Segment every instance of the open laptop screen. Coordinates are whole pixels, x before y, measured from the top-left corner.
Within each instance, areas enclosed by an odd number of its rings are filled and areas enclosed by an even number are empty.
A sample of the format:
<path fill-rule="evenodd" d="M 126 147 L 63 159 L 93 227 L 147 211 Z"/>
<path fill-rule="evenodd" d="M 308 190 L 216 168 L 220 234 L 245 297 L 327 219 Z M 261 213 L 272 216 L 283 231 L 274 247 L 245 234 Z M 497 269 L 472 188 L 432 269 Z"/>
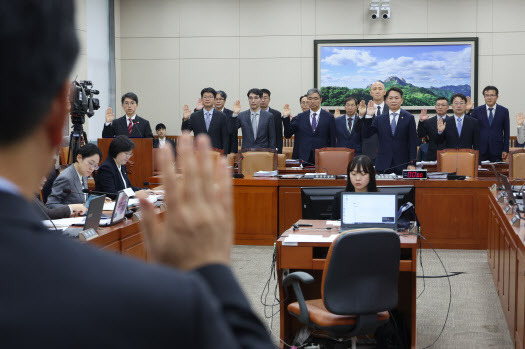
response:
<path fill-rule="evenodd" d="M 371 227 L 378 227 L 396 229 L 397 198 L 395 194 L 371 193 L 364 193 L 342 192 L 341 215 L 341 228 L 348 228 Z"/>
<path fill-rule="evenodd" d="M 128 201 L 128 197 L 126 193 L 122 190 L 123 191 L 119 191 L 117 198 L 115 202 L 115 205 L 112 218 L 112 224 L 115 224 L 123 220 L 125 217 Z"/>

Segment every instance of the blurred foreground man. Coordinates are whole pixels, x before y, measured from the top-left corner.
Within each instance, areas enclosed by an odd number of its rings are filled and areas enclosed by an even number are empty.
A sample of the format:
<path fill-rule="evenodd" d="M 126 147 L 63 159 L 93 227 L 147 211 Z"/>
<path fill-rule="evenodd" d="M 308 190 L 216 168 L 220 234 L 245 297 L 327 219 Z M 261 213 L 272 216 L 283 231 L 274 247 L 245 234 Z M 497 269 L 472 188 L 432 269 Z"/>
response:
<path fill-rule="evenodd" d="M 168 209 L 164 222 L 158 223 L 151 204 L 143 201 L 144 237 L 150 256 L 159 264 L 150 265 L 64 238 L 44 227 L 30 201 L 43 176 L 48 173 L 51 160 L 62 140 L 62 132 L 68 111 L 69 76 L 78 52 L 78 44 L 75 32 L 73 1 L 60 0 L 32 1 L 0 0 L 0 39 L 2 46 L 10 48 L 0 51 L 0 66 L 3 83 L 0 88 L 0 100 L 4 109 L 0 139 L 0 177 L 0 269 L 2 273 L 2 286 L 0 290 L 0 347 L 7 348 L 156 348 L 160 347 L 193 348 L 271 348 L 272 344 L 263 326 L 252 312 L 228 265 L 233 231 L 231 181 L 224 159 L 217 162 L 214 169 L 209 152 L 210 142 L 206 136 L 197 137 L 198 152 L 194 158 L 193 142 L 187 134 L 183 136 L 178 150 L 184 180 L 176 181 L 172 166 L 174 153 L 169 146 L 160 149 Z M 199 209 L 200 215 L 192 214 Z"/>

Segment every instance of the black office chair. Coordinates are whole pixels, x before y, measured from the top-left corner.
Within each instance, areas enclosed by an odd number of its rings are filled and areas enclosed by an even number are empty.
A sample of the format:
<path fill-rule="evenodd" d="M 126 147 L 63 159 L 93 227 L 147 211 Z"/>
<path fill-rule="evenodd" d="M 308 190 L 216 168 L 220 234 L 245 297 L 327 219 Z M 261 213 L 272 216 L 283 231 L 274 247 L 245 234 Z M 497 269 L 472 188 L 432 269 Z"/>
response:
<path fill-rule="evenodd" d="M 314 281 L 312 276 L 304 272 L 295 272 L 286 276 L 283 281 L 283 288 L 287 291 L 287 286 L 292 285 L 297 301 L 288 305 L 288 310 L 290 314 L 298 318 L 300 322 L 314 329 L 326 331 L 332 337 L 338 339 L 335 348 L 346 348 L 344 342 L 355 336 L 373 333 L 379 326 L 387 322 L 389 318 L 389 311 L 398 305 L 398 280 L 400 257 L 400 240 L 398 235 L 395 231 L 388 229 L 358 229 L 341 233 L 330 246 L 324 266 L 321 294 L 322 299 L 305 300 L 302 293 L 299 282 L 308 284 Z M 352 345 L 355 349 L 355 337 Z"/>

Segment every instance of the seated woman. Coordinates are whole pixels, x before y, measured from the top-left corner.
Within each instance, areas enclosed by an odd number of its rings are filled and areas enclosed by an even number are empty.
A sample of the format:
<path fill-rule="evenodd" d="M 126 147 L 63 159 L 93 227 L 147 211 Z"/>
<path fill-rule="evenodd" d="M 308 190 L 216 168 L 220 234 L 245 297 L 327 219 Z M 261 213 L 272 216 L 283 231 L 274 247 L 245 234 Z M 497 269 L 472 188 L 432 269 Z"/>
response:
<path fill-rule="evenodd" d="M 347 185 L 344 192 L 377 192 L 376 179 L 376 173 L 371 159 L 365 155 L 360 155 L 353 158 L 350 162 L 347 168 Z M 335 195 L 334 199 L 332 215 L 332 219 L 336 220 L 341 218 L 341 209 L 340 205 L 341 199 L 341 191 Z"/>
<path fill-rule="evenodd" d="M 127 174 L 127 169 L 125 165 L 133 154 L 132 151 L 135 146 L 134 142 L 130 140 L 126 135 L 118 135 L 110 144 L 107 157 L 98 170 L 95 180 L 96 191 L 108 193 L 107 196 L 113 199 L 117 197 L 118 192 L 126 188 L 132 188 L 135 192 L 135 196 L 139 198 L 144 198 L 149 196 L 150 190 L 143 190 L 131 184 Z"/>
<path fill-rule="evenodd" d="M 76 204 L 85 204 L 88 194 L 83 193 L 83 189 L 88 189 L 87 177 L 91 175 L 93 171 L 97 169 L 102 155 L 100 149 L 94 144 L 88 143 L 79 149 L 74 157 L 74 163 L 60 173 L 54 182 L 52 187 L 52 191 L 47 200 L 46 207 L 51 208 L 56 208 L 63 205 Z"/>

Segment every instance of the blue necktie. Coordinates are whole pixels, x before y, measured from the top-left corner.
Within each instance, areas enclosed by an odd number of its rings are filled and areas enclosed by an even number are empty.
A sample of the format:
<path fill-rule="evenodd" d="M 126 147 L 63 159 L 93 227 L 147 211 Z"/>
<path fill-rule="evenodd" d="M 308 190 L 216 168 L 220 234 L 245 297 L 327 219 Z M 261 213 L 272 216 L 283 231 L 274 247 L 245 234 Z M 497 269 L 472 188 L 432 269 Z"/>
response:
<path fill-rule="evenodd" d="M 460 135 L 461 137 L 462 123 L 462 118 L 458 118 L 457 129 L 459 137 Z"/>
<path fill-rule="evenodd" d="M 393 118 L 392 119 L 391 126 L 390 124 L 391 128 L 392 136 L 394 136 L 396 127 L 396 121 L 395 119 L 397 115 L 397 113 L 392 113 Z"/>
<path fill-rule="evenodd" d="M 317 124 L 316 115 L 316 113 L 313 113 L 312 116 L 312 125 L 311 123 L 312 128 L 312 132 L 315 132 Z"/>
<path fill-rule="evenodd" d="M 489 126 L 491 126 L 493 121 L 493 109 L 495 108 L 489 108 L 489 114 L 488 118 L 489 122 Z"/>
<path fill-rule="evenodd" d="M 211 120 L 211 114 L 210 112 L 206 112 L 205 115 L 205 120 L 207 132 L 209 129 L 209 128 Z"/>

